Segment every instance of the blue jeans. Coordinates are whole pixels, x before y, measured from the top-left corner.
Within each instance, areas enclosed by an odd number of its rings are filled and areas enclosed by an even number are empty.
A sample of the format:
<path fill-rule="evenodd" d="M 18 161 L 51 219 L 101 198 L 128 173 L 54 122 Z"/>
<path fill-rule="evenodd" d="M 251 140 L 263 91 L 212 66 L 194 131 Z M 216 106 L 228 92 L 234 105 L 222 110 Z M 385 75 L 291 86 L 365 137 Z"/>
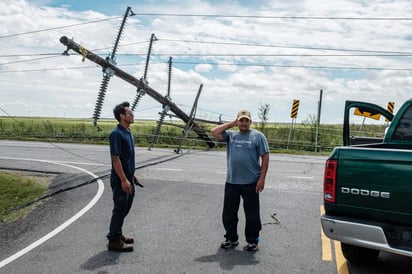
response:
<path fill-rule="evenodd" d="M 245 226 L 245 233 L 246 241 L 251 244 L 259 242 L 259 233 L 262 227 L 260 216 L 260 210 L 259 195 L 256 191 L 256 183 L 241 185 L 226 183 L 225 188 L 224 202 L 222 218 L 224 227 L 226 232 L 225 236 L 226 240 L 237 241 L 239 237 L 237 232 L 238 218 L 238 213 L 241 197 L 243 200 L 243 206 L 245 214 L 246 225 Z"/>
<path fill-rule="evenodd" d="M 131 194 L 123 192 L 121 188 L 121 184 L 119 180 L 111 180 L 111 184 L 113 195 L 113 203 L 114 203 L 110 225 L 109 232 L 107 236 L 108 241 L 118 239 L 123 235 L 122 228 L 125 218 L 128 214 L 131 208 L 133 202 L 134 196 L 134 186 Z"/>

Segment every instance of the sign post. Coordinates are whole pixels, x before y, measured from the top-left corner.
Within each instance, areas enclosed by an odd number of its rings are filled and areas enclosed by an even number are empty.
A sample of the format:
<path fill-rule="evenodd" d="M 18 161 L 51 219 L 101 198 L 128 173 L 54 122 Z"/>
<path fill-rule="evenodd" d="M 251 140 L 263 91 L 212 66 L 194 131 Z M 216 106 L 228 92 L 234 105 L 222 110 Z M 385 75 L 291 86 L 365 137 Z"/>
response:
<path fill-rule="evenodd" d="M 293 100 L 293 102 L 290 117 L 292 118 L 290 131 L 289 134 L 287 146 L 287 149 L 289 149 L 289 145 L 293 129 L 294 125 L 295 122 L 296 124 L 296 120 L 298 112 L 299 105 L 300 101 L 296 99 Z"/>
<path fill-rule="evenodd" d="M 317 152 L 318 144 L 318 140 L 320 125 L 320 120 L 322 104 L 323 91 L 321 88 L 320 92 L 320 96 L 318 104 L 318 111 L 317 118 L 315 138 L 315 152 Z"/>

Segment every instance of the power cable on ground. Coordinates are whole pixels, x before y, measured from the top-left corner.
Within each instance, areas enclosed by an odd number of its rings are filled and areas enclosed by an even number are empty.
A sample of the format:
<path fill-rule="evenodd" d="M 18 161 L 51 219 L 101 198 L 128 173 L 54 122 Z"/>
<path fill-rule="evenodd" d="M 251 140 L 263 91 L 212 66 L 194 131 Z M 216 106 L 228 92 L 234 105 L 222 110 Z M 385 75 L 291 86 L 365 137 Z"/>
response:
<path fill-rule="evenodd" d="M 21 205 L 11 209 L 6 213 L 9 213 L 14 212 L 27 207 L 45 199 L 49 198 L 61 193 L 74 189 L 84 186 L 88 185 L 95 182 L 100 179 L 104 179 L 110 176 L 111 173 L 107 173 L 102 175 L 82 183 L 70 187 L 64 188 L 58 190 L 44 195 L 34 200 L 25 203 Z M 184 155 L 185 154 L 180 154 L 166 159 L 148 163 L 137 167 L 136 166 L 135 170 L 141 169 L 152 166 L 156 165 L 173 160 L 180 157 Z M 28 171 L 32 171 L 33 173 L 33 170 L 27 169 L 16 169 L 16 168 L 12 170 Z M 38 172 L 37 170 L 34 172 Z"/>

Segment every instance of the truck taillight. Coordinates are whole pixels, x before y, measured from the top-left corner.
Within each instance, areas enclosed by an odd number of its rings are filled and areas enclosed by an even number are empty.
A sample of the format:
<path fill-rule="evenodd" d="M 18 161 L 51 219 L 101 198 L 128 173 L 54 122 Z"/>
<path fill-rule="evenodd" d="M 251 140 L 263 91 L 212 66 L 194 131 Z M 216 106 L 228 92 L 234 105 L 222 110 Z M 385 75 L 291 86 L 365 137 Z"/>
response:
<path fill-rule="evenodd" d="M 334 203 L 335 201 L 335 192 L 336 184 L 337 164 L 337 160 L 327 160 L 326 163 L 325 167 L 324 180 L 324 199 L 325 201 Z"/>

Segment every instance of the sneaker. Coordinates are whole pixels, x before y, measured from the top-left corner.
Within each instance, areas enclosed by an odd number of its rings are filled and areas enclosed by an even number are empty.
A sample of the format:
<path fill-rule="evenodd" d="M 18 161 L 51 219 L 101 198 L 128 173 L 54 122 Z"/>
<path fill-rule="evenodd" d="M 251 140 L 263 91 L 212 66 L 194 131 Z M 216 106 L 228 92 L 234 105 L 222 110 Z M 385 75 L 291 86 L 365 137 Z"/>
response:
<path fill-rule="evenodd" d="M 223 243 L 222 241 L 221 248 L 226 249 L 232 248 L 236 247 L 239 243 L 238 241 L 225 240 Z"/>
<path fill-rule="evenodd" d="M 244 249 L 247 251 L 257 251 L 258 249 L 258 244 L 256 243 L 252 244 L 247 244 Z"/>

